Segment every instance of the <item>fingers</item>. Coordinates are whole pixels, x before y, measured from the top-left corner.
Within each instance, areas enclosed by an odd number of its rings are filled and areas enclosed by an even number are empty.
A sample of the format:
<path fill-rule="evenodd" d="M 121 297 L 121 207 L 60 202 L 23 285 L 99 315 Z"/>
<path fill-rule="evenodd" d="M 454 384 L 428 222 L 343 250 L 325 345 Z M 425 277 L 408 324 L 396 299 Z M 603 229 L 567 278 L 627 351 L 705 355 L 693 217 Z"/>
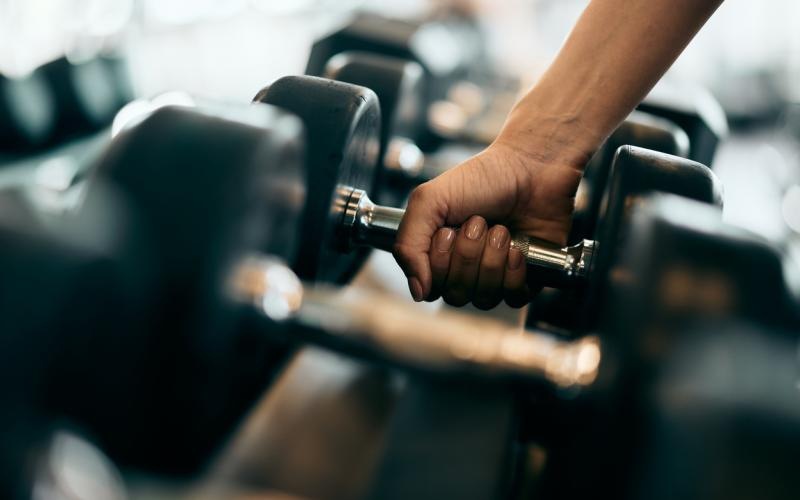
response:
<path fill-rule="evenodd" d="M 434 301 L 440 297 L 446 281 L 448 274 L 452 252 L 457 233 L 454 229 L 445 227 L 438 230 L 434 237 L 429 256 L 432 275 L 432 287 L 430 292 L 426 298 L 429 301 Z"/>
<path fill-rule="evenodd" d="M 487 235 L 487 225 L 485 219 L 479 216 L 473 216 L 463 225 L 456 236 L 442 298 L 449 304 L 456 306 L 463 306 L 472 300 L 473 293 L 478 276 L 481 259 Z"/>
<path fill-rule="evenodd" d="M 507 228 L 499 225 L 490 228 L 482 256 L 477 281 L 473 295 L 473 304 L 480 309 L 490 309 L 498 305 L 503 298 L 503 288 L 505 269 L 508 258 L 510 239 L 510 234 Z"/>
<path fill-rule="evenodd" d="M 526 280 L 526 267 L 523 255 L 516 249 L 509 248 L 511 237 L 507 228 L 499 225 L 488 229 L 484 218 L 474 216 L 459 230 L 444 227 L 437 231 L 432 241 L 429 257 L 432 274 L 432 289 L 426 300 L 432 301 L 442 296 L 448 304 L 460 307 L 471 301 L 479 309 L 491 309 L 504 300 L 512 307 L 522 307 L 530 301 L 530 290 Z"/>
<path fill-rule="evenodd" d="M 526 281 L 526 267 L 523 254 L 517 248 L 511 248 L 509 252 L 503 279 L 504 299 L 509 306 L 517 308 L 524 306 L 530 301 L 530 293 Z"/>
<path fill-rule="evenodd" d="M 399 228 L 394 250 L 394 256 L 408 278 L 410 291 L 415 301 L 420 301 L 430 293 L 432 285 L 432 280 L 429 256 L 429 252 L 434 234 L 444 223 L 446 212 L 446 200 L 441 196 L 436 194 L 436 190 L 427 183 L 420 186 L 412 192 L 405 214 Z"/>

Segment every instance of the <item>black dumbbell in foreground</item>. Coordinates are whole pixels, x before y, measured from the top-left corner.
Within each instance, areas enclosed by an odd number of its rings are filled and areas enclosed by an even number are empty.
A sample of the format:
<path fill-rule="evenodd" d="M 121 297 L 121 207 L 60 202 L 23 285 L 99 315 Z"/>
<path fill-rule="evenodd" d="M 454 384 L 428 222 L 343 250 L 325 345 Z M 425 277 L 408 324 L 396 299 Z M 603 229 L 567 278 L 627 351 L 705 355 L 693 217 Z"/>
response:
<path fill-rule="evenodd" d="M 302 193 L 295 190 L 303 167 L 296 161 L 303 130 L 296 119 L 269 107 L 257 106 L 218 114 L 178 108 L 160 109 L 113 140 L 85 189 L 85 206 L 74 216 L 95 230 L 91 214 L 105 218 L 109 238 L 124 225 L 107 210 L 88 210 L 89 205 L 111 192 L 128 209 L 132 232 L 120 249 L 99 236 L 101 264 L 109 261 L 108 267 L 88 267 L 99 275 L 67 274 L 66 287 L 53 287 L 53 275 L 28 262 L 29 253 L 8 245 L 2 262 L 21 279 L 4 281 L 4 293 L 15 294 L 18 283 L 32 282 L 52 293 L 35 304 L 59 304 L 60 289 L 87 307 L 56 309 L 51 317 L 11 314 L 15 303 L 5 303 L 3 332 L 18 331 L 34 339 L 62 324 L 58 341 L 32 344 L 32 357 L 48 360 L 49 369 L 42 373 L 47 392 L 33 391 L 44 414 L 69 417 L 87 427 L 115 460 L 167 473 L 187 473 L 202 464 L 280 364 L 289 344 L 311 342 L 379 362 L 450 376 L 548 381 L 557 386 L 589 383 L 593 375 L 597 346 L 592 338 L 569 344 L 536 332 L 524 337 L 500 323 L 477 322 L 456 314 L 443 319 L 415 317 L 406 323 L 384 322 L 381 316 L 408 317 L 411 310 L 375 299 L 353 301 L 336 291 L 304 290 L 291 272 L 261 255 L 289 253 Z M 80 328 L 62 328 L 76 314 Z M 186 178 L 192 177 L 194 190 L 183 189 Z M 46 246 L 58 258 L 61 246 Z M 96 310 L 97 296 L 105 299 Z M 475 358 L 469 352 L 481 345 Z M 430 335 L 418 336 L 425 326 Z M 333 316 L 343 322 L 328 323 Z"/>
<path fill-rule="evenodd" d="M 48 370 L 40 372 L 47 381 L 48 392 L 32 391 L 41 399 L 42 413 L 74 420 L 87 427 L 111 456 L 125 464 L 171 474 L 185 474 L 197 470 L 263 389 L 288 352 L 280 342 L 268 345 L 248 335 L 236 308 L 219 304 L 223 286 L 215 286 L 223 271 L 207 262 L 211 259 L 230 256 L 230 247 L 247 242 L 272 255 L 287 257 L 293 251 L 298 217 L 305 196 L 300 162 L 302 127 L 297 119 L 265 105 L 197 113 L 165 110 L 156 113 L 149 125 L 114 138 L 86 182 L 74 186 L 76 204 L 56 205 L 60 214 L 47 214 L 43 204 L 30 212 L 40 214 L 42 247 L 51 250 L 41 259 L 13 241 L 25 241 L 25 231 L 15 226 L 9 227 L 2 261 L 8 268 L 0 304 L 4 336 L 17 332 L 24 338 L 35 339 L 58 333 L 58 341 L 32 343 L 31 357 L 47 360 Z M 224 338 L 217 334 L 232 329 L 242 334 Z M 71 260 L 69 249 L 89 249 Z M 46 272 L 63 261 L 64 273 Z M 38 288 L 49 293 L 30 300 Z M 30 192 L 31 200 L 39 200 L 36 186 Z M 172 145 L 166 148 L 158 137 L 163 135 Z M 114 207 L 127 207 L 119 217 Z M 62 273 L 66 284 L 58 285 Z M 193 189 L 185 189 L 189 178 Z"/>

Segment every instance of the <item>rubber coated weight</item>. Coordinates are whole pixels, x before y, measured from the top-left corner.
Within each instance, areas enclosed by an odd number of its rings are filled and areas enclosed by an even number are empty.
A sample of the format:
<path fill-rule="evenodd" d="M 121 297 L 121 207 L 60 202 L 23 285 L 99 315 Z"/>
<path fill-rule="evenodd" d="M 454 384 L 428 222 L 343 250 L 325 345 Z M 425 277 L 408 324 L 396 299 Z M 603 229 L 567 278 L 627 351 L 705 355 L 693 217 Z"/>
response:
<path fill-rule="evenodd" d="M 422 99 L 423 91 L 422 87 L 423 77 L 422 69 L 417 63 L 407 60 L 362 52 L 343 52 L 333 57 L 326 66 L 324 76 L 330 79 L 353 84 L 368 88 L 375 92 L 379 100 L 381 113 L 380 149 L 377 174 L 371 192 L 375 193 L 375 199 L 381 202 L 389 196 L 383 192 L 390 189 L 391 173 L 385 169 L 387 148 L 391 141 L 398 137 L 405 138 L 412 141 L 419 137 L 422 132 L 426 115 L 426 106 Z M 408 186 L 403 187 L 408 191 Z"/>
<path fill-rule="evenodd" d="M 293 254 L 303 203 L 302 125 L 297 119 L 270 106 L 254 105 L 219 110 L 169 107 L 156 110 L 144 120 L 121 133 L 109 146 L 94 174 L 96 179 L 103 179 L 129 205 L 142 229 L 142 247 L 132 259 L 148 283 L 142 308 L 147 312 L 142 332 L 151 332 L 139 340 L 148 347 L 147 372 L 141 383 L 151 391 L 140 400 L 135 419 L 125 420 L 133 429 L 113 450 L 126 461 L 173 473 L 194 472 L 257 395 L 286 352 L 280 347 L 265 351 L 263 340 L 248 346 L 240 308 L 227 296 L 230 267 L 252 251 L 286 256 Z M 141 435 L 151 436 L 146 443 L 140 440 Z M 89 185 L 90 195 L 97 184 Z"/>
<path fill-rule="evenodd" d="M 576 241 L 593 236 L 595 227 L 614 158 L 619 148 L 626 145 L 635 146 L 688 159 L 689 149 L 689 139 L 685 132 L 672 122 L 640 111 L 634 111 L 620 125 L 605 142 L 586 166 L 576 201 L 576 211 L 574 215 L 569 241 Z"/>
<path fill-rule="evenodd" d="M 544 295 L 534 302 L 529 311 L 528 322 L 544 321 L 559 327 L 578 332 L 595 327 L 597 318 L 602 308 L 613 265 L 617 261 L 620 246 L 629 233 L 630 216 L 637 208 L 637 199 L 653 192 L 666 192 L 693 199 L 715 206 L 718 211 L 722 204 L 722 190 L 720 182 L 710 169 L 705 166 L 690 160 L 631 146 L 624 146 L 618 150 L 612 165 L 607 187 L 603 196 L 594 235 L 590 238 L 600 243 L 595 255 L 592 276 L 587 285 L 564 294 Z M 541 276 L 530 276 L 535 280 Z"/>
<path fill-rule="evenodd" d="M 56 420 L 81 418 L 84 424 L 91 425 L 97 434 L 105 438 L 110 427 L 116 432 L 117 419 L 125 419 L 131 409 L 127 396 L 138 383 L 136 372 L 142 361 L 130 340 L 127 328 L 136 318 L 128 307 L 128 289 L 121 285 L 122 270 L 117 261 L 108 254 L 109 240 L 95 237 L 102 232 L 96 219 L 82 228 L 65 219 L 64 238 L 50 231 L 40 222 L 38 213 L 21 190 L 0 191 L 0 275 L 0 369 L 0 405 L 3 409 L 0 430 L 0 474 L 3 492 L 30 473 L 29 453 L 40 444 L 39 440 Z M 125 231 L 125 219 L 113 205 L 93 206 L 115 216 L 117 233 Z M 87 417 L 85 409 L 94 408 L 93 419 Z M 23 498 L 8 494 L 7 498 Z"/>
<path fill-rule="evenodd" d="M 642 303 L 638 324 L 643 328 L 655 322 L 680 327 L 687 319 L 733 317 L 777 329 L 796 331 L 800 325 L 800 286 L 790 278 L 798 274 L 797 266 L 773 244 L 745 230 L 723 224 L 720 213 L 693 201 L 664 196 L 649 200 L 634 217 L 632 230 L 625 249 L 625 270 L 641 277 L 636 288 L 631 291 Z"/>
<path fill-rule="evenodd" d="M 709 91 L 699 86 L 692 86 L 687 84 L 679 85 L 675 82 L 661 81 L 651 92 L 636 108 L 640 110 L 672 121 L 684 130 L 690 139 L 690 149 L 689 158 L 709 166 L 713 166 L 713 161 L 718 145 L 728 134 L 727 118 L 722 107 Z"/>
<path fill-rule="evenodd" d="M 581 497 L 600 488 L 618 498 L 626 487 L 641 488 L 639 498 L 661 498 L 667 483 L 670 491 L 703 492 L 688 498 L 718 498 L 706 489 L 710 474 L 715 478 L 714 491 L 733 492 L 751 468 L 769 463 L 753 480 L 761 485 L 763 475 L 781 482 L 762 484 L 778 498 L 785 498 L 787 472 L 793 468 L 791 447 L 798 439 L 796 420 L 800 417 L 800 409 L 790 394 L 795 383 L 798 290 L 783 279 L 794 273 L 773 246 L 746 231 L 724 225 L 718 209 L 707 204 L 668 194 L 653 194 L 640 200 L 631 218 L 629 236 L 614 268 L 608 303 L 599 327 L 604 339 L 604 362 L 595 391 L 578 404 L 557 403 L 547 408 L 536 402 L 527 411 L 551 413 L 530 431 L 549 434 L 551 441 L 545 496 Z M 663 475 L 677 463 L 690 466 L 688 476 Z M 631 478 L 644 478 L 636 485 Z"/>
<path fill-rule="evenodd" d="M 307 134 L 306 164 L 308 196 L 304 211 L 300 247 L 292 266 L 301 279 L 328 282 L 342 282 L 348 280 L 365 259 L 366 251 L 342 252 L 336 245 L 336 232 L 341 226 L 344 215 L 340 198 L 343 188 L 369 189 L 374 185 L 379 151 L 379 136 L 381 116 L 377 95 L 367 88 L 317 77 L 289 76 L 281 78 L 259 92 L 254 100 L 278 106 L 295 114 L 304 122 Z"/>

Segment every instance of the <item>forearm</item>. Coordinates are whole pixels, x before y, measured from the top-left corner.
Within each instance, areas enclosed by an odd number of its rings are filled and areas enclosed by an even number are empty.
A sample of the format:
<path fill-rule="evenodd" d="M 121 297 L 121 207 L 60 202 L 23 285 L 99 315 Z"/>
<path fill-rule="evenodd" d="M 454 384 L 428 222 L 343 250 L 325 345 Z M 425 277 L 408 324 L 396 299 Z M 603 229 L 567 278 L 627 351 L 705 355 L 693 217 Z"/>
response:
<path fill-rule="evenodd" d="M 674 61 L 700 28 L 723 0 L 592 0 L 584 12 L 553 63 L 530 92 L 516 105 L 497 141 L 511 146 L 544 162 L 556 162 L 581 168 L 600 144 L 642 99 Z"/>

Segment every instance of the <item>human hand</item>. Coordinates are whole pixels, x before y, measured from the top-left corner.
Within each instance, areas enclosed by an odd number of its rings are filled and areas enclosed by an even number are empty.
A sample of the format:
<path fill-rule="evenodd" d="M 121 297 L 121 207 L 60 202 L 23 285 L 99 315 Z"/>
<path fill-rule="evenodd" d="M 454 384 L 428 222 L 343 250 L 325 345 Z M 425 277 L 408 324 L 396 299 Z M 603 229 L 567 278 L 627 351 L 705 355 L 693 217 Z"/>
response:
<path fill-rule="evenodd" d="M 398 234 L 394 254 L 409 280 L 409 288 L 415 300 L 434 300 L 441 296 L 449 304 L 459 306 L 472 302 L 481 309 L 490 309 L 504 299 L 510 306 L 521 307 L 529 301 L 531 293 L 527 279 L 523 255 L 516 249 L 510 247 L 511 237 L 509 230 L 533 236 L 564 245 L 570 227 L 575 195 L 582 173 L 580 164 L 557 161 L 519 149 L 508 143 L 497 141 L 483 152 L 436 178 L 418 187 L 412 194 Z"/>

